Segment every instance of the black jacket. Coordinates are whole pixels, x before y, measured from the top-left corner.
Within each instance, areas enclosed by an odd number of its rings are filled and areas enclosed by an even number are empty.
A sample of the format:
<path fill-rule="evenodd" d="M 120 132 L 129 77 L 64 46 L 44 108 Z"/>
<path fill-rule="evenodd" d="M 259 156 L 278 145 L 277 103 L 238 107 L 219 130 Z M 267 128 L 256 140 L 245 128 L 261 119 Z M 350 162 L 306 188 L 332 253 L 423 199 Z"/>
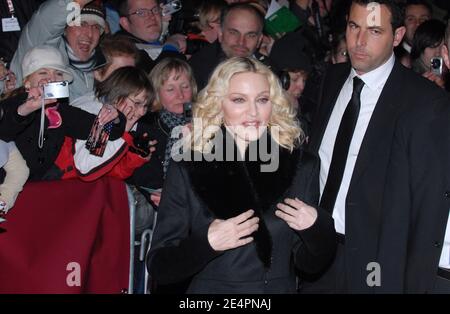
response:
<path fill-rule="evenodd" d="M 387 80 L 377 103 L 366 131 L 359 151 L 346 198 L 345 221 L 345 269 L 339 270 L 345 273 L 349 293 L 367 293 L 373 290 L 367 284 L 366 280 L 369 273 L 367 269 L 368 264 L 376 260 L 383 214 L 382 209 L 388 173 L 388 166 L 394 134 L 396 124 L 400 116 L 409 110 L 410 106 L 430 106 L 430 96 L 435 92 L 437 87 L 396 61 L 392 71 Z M 318 109 L 313 122 L 308 151 L 317 156 L 327 124 L 341 89 L 350 72 L 350 64 L 339 64 L 330 66 L 324 78 Z M 319 184 L 316 188 L 316 202 L 319 198 Z"/>
<path fill-rule="evenodd" d="M 422 90 L 424 103 L 413 106 L 399 119 L 395 134 L 386 184 L 383 217 L 378 256 L 378 261 L 381 267 L 381 282 L 380 291 L 393 293 L 428 293 L 433 292 L 447 224 L 449 218 L 450 198 L 450 101 L 445 93 L 430 82 Z"/>
<path fill-rule="evenodd" d="M 62 118 L 62 123 L 60 127 L 52 129 L 48 129 L 48 119 L 45 117 L 44 136 L 44 143 L 41 150 L 38 146 L 38 142 L 40 126 L 40 120 L 41 110 L 38 110 L 24 117 L 19 115 L 17 112 L 18 107 L 26 100 L 27 93 L 22 93 L 17 96 L 6 99 L 0 103 L 0 107 L 3 112 L 3 116 L 0 125 L 0 139 L 7 141 L 15 141 L 17 147 L 26 161 L 30 171 L 29 180 L 56 179 L 52 174 L 52 168 L 64 141 L 65 135 L 77 139 L 87 139 L 96 116 L 89 113 L 81 109 L 70 106 L 65 103 L 59 105 L 58 111 Z M 113 140 L 121 137 L 124 131 L 126 118 L 119 111 L 120 123 L 114 125 L 110 137 Z"/>
<path fill-rule="evenodd" d="M 188 293 L 292 293 L 296 291 L 296 281 L 295 268 L 308 273 L 319 272 L 329 264 L 335 253 L 335 238 L 333 221 L 329 214 L 319 210 L 316 222 L 307 230 L 296 232 L 274 214 L 276 204 L 286 197 L 303 197 L 308 187 L 299 183 L 307 181 L 303 176 L 309 172 L 299 173 L 296 170 L 298 164 L 299 150 L 291 153 L 281 148 L 278 169 L 274 172 L 261 172 L 262 161 L 191 161 L 172 162 L 169 168 L 163 191 L 157 223 L 147 264 L 152 279 L 162 284 L 175 283 L 192 277 Z M 258 231 L 253 234 L 255 240 L 247 245 L 223 252 L 215 252 L 208 243 L 207 234 L 209 226 L 214 219 L 227 219 L 238 215 L 252 208 L 260 219 Z"/>
<path fill-rule="evenodd" d="M 45 0 L 30 0 L 24 1 L 12 0 L 13 5 L 15 10 L 14 15 L 18 20 L 21 30 L 22 30 L 31 18 L 34 12 L 38 9 L 40 5 Z M 5 61 L 9 63 L 12 59 L 17 48 L 20 36 L 22 31 L 4 32 L 1 28 L 0 37 L 0 42 L 2 43 L 0 46 L 0 57 L 3 57 Z M 11 18 L 7 1 L 3 0 L 5 1 L 0 1 L 0 18 Z"/>
<path fill-rule="evenodd" d="M 156 189 L 162 188 L 164 180 L 163 164 L 167 142 L 170 136 L 170 129 L 160 120 L 158 112 L 148 114 L 139 120 L 137 131 L 136 131 L 138 135 L 148 134 L 150 140 L 156 140 L 155 150 L 152 154 L 150 161 L 134 171 L 133 175 L 127 179 L 127 183 L 133 184 L 133 185 Z"/>

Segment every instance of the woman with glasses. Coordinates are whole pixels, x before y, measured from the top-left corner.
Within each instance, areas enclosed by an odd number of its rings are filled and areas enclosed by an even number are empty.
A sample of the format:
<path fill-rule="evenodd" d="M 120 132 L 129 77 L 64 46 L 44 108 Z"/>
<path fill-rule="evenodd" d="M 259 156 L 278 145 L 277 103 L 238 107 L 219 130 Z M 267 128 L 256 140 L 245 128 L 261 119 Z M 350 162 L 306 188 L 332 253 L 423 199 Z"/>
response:
<path fill-rule="evenodd" d="M 96 83 L 95 91 L 80 98 L 71 103 L 72 106 L 80 108 L 92 114 L 98 114 L 100 109 L 106 104 L 114 107 L 126 117 L 125 131 L 121 138 L 111 141 L 106 138 L 106 142 L 96 138 L 99 147 L 104 146 L 104 153 L 98 154 L 90 146 L 89 140 L 78 140 L 69 146 L 74 149 L 74 165 L 76 169 L 76 175 L 83 180 L 92 181 L 104 175 L 112 176 L 122 179 L 130 177 L 135 169 L 149 161 L 151 155 L 150 142 L 143 134 L 137 135 L 137 121 L 147 113 L 153 94 L 151 86 L 144 71 L 133 67 L 122 67 L 112 72 L 104 81 Z M 91 130 L 91 138 L 97 136 L 94 125 Z"/>
<path fill-rule="evenodd" d="M 170 15 L 162 17 L 162 10 L 157 0 L 123 0 L 119 5 L 118 10 L 120 17 L 119 21 L 122 29 L 123 30 L 117 33 L 128 37 L 140 50 L 140 55 L 138 67 L 142 69 L 147 73 L 161 60 L 167 57 L 174 57 L 184 59 L 184 54 L 186 47 L 186 36 L 179 34 L 173 34 L 163 42 L 161 38 L 163 31 L 163 21 L 170 18 Z"/>
<path fill-rule="evenodd" d="M 149 127 L 148 132 L 152 140 L 157 140 L 155 153 L 149 163 L 138 169 L 128 181 L 138 186 L 142 186 L 156 190 L 162 188 L 165 176 L 171 157 L 172 148 L 176 141 L 179 140 L 179 136 L 172 137 L 172 132 L 179 130 L 188 124 L 189 106 L 195 99 L 197 92 L 197 87 L 190 66 L 184 61 L 174 58 L 166 58 L 153 68 L 149 76 L 152 85 L 155 93 L 155 98 L 152 108 L 152 113 L 147 115 L 143 120 Z M 159 203 L 161 192 L 153 192 L 150 197 L 157 207 Z"/>

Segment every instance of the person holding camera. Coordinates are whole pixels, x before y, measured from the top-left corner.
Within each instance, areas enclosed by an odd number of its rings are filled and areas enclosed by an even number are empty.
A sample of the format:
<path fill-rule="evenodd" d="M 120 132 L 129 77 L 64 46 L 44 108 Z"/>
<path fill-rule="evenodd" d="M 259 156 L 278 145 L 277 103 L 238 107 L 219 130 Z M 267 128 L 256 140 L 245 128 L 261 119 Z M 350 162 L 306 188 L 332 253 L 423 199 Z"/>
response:
<path fill-rule="evenodd" d="M 184 54 L 186 47 L 186 36 L 179 34 L 174 34 L 168 37 L 163 44 L 160 40 L 162 29 L 162 9 L 160 0 L 124 0 L 119 5 L 118 10 L 120 17 L 120 25 L 122 30 L 117 33 L 126 36 L 135 43 L 140 50 L 140 58 L 137 66 L 149 73 L 154 66 L 161 60 L 167 57 L 173 57 L 185 59 Z"/>
<path fill-rule="evenodd" d="M 297 184 L 301 173 L 296 171 L 300 153 L 299 148 L 302 132 L 295 117 L 295 112 L 272 71 L 254 58 L 235 57 L 222 62 L 214 71 L 208 84 L 201 92 L 193 110 L 193 136 L 186 138 L 187 149 L 182 159 L 170 163 L 164 187 L 151 249 L 147 258 L 147 266 L 151 278 L 157 285 L 174 283 L 189 280 L 188 293 L 296 293 L 296 270 L 312 274 L 319 271 L 332 261 L 336 244 L 332 216 L 303 203 L 299 198 L 308 197 L 304 193 L 306 185 Z"/>
<path fill-rule="evenodd" d="M 101 51 L 97 49 L 99 41 L 105 30 L 105 13 L 101 0 L 48 0 L 43 3 L 23 29 L 17 49 L 12 60 L 10 69 L 16 74 L 18 84 L 22 83 L 24 76 L 21 69 L 21 64 L 26 53 L 35 46 L 42 45 L 49 45 L 58 49 L 72 74 L 73 80 L 69 87 L 70 91 L 70 99 L 73 100 L 93 90 L 94 81 L 93 70 L 102 65 L 105 61 Z"/>
<path fill-rule="evenodd" d="M 444 23 L 439 20 L 431 19 L 422 23 L 417 29 L 414 35 L 410 57 L 412 69 L 417 73 L 420 74 L 429 80 L 437 84 L 439 87 L 444 88 L 445 84 L 444 77 L 447 71 L 444 63 L 440 56 L 442 47 L 444 45 L 445 29 L 446 27 Z"/>
<path fill-rule="evenodd" d="M 59 179 L 63 174 L 55 164 L 66 137 L 72 137 L 78 139 L 86 139 L 97 116 L 68 105 L 67 99 L 55 99 L 49 92 L 67 95 L 68 91 L 66 82 L 72 81 L 73 76 L 58 49 L 44 45 L 33 48 L 24 56 L 22 64 L 22 72 L 24 76 L 23 86 L 11 92 L 7 98 L 0 102 L 0 109 L 2 113 L 2 120 L 0 124 L 0 139 L 7 141 L 15 141 L 17 147 L 25 159 L 30 170 L 30 180 L 44 180 Z M 122 136 L 125 125 L 125 117 L 113 107 L 106 107 L 101 110 L 100 121 L 103 125 L 110 121 L 114 121 L 111 130 L 111 138 L 116 139 Z M 58 84 L 50 84 L 58 81 Z"/>

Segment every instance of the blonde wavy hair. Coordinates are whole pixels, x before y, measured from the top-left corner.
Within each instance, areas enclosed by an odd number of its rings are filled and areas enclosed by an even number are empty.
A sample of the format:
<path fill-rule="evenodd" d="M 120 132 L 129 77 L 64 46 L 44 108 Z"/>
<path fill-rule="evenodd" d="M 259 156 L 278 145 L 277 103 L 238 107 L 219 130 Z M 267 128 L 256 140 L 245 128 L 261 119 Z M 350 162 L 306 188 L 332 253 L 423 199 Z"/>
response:
<path fill-rule="evenodd" d="M 197 101 L 193 107 L 194 129 L 196 121 L 201 121 L 203 131 L 201 137 L 202 149 L 213 138 L 215 133 L 223 124 L 223 118 L 222 101 L 227 95 L 231 78 L 235 75 L 241 73 L 250 72 L 264 75 L 268 79 L 269 85 L 270 100 L 272 104 L 272 113 L 268 125 L 269 133 L 272 127 L 278 127 L 279 132 L 272 132 L 271 135 L 276 142 L 281 146 L 291 151 L 296 147 L 301 144 L 304 139 L 304 133 L 299 124 L 296 114 L 296 110 L 286 93 L 282 88 L 278 78 L 269 68 L 253 58 L 249 57 L 234 57 L 220 63 L 213 72 L 207 85 L 198 95 Z M 199 150 L 198 139 L 191 138 L 191 144 L 194 150 Z"/>

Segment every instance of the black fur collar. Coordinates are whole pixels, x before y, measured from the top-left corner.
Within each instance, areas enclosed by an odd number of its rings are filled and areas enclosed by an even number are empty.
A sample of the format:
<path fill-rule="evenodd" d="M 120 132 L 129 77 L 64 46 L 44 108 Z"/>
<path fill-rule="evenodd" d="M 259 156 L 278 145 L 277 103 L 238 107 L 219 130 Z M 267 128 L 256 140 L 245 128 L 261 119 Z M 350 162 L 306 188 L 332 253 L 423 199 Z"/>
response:
<path fill-rule="evenodd" d="M 270 267 L 271 251 L 272 247 L 271 238 L 262 214 L 270 209 L 278 202 L 289 187 L 295 174 L 300 153 L 297 149 L 292 153 L 285 149 L 280 147 L 267 135 L 271 147 L 279 148 L 279 161 L 278 168 L 273 172 L 261 172 L 261 166 L 269 164 L 269 162 L 264 162 L 258 157 L 256 161 L 248 161 L 249 153 L 254 147 L 259 147 L 260 141 L 250 143 L 245 160 L 229 161 L 208 160 L 186 162 L 193 189 L 204 202 L 217 219 L 227 219 L 238 215 L 250 209 L 255 210 L 255 215 L 261 219 L 258 231 L 253 235 L 259 256 L 266 267 Z M 237 148 L 233 142 L 232 146 L 237 153 Z"/>

